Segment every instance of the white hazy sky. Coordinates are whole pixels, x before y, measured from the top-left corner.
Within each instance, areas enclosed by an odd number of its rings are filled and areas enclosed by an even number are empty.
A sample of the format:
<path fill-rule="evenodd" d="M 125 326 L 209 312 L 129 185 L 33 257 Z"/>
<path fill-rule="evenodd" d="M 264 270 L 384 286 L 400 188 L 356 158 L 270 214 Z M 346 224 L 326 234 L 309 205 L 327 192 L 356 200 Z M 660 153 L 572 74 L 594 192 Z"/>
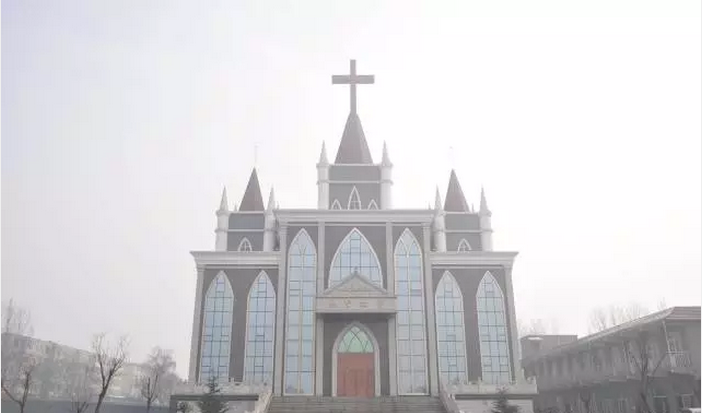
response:
<path fill-rule="evenodd" d="M 140 361 L 154 344 L 176 350 L 179 373 L 187 372 L 196 270 L 190 252 L 214 247 L 215 211 L 223 184 L 227 186 L 232 204 L 239 201 L 254 161 L 254 146 L 257 142 L 259 174 L 265 194 L 273 184 L 282 208 L 316 206 L 316 162 L 323 139 L 334 157 L 348 111 L 348 87 L 331 86 L 330 75 L 347 73 L 349 58 L 357 59 L 359 73 L 376 75 L 376 85 L 359 87 L 359 114 L 376 161 L 386 140 L 395 166 L 395 206 L 426 208 L 437 184 L 444 195 L 451 166 L 455 167 L 469 202 L 478 204 L 480 184 L 485 186 L 493 216 L 495 249 L 520 251 L 514 270 L 518 319 L 555 319 L 561 333 L 587 333 L 587 316 L 592 307 L 637 301 L 654 310 L 661 299 L 671 306 L 701 304 L 701 94 L 702 4 L 699 0 L 422 2 L 332 1 L 283 2 L 239 1 L 58 1 L 5 0 L 2 9 L 2 300 L 13 299 L 31 310 L 36 336 L 87 349 L 93 332 L 129 333 L 133 360 Z"/>

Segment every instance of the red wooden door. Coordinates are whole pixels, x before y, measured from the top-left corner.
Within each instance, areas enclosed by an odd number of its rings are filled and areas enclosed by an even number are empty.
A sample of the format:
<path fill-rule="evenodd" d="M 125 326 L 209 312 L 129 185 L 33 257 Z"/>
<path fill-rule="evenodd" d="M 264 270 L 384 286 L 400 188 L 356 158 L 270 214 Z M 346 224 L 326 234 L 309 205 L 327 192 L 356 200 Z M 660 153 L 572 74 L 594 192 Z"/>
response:
<path fill-rule="evenodd" d="M 373 353 L 339 353 L 337 367 L 337 396 L 356 397 L 374 397 L 375 393 L 374 374 L 374 357 Z"/>

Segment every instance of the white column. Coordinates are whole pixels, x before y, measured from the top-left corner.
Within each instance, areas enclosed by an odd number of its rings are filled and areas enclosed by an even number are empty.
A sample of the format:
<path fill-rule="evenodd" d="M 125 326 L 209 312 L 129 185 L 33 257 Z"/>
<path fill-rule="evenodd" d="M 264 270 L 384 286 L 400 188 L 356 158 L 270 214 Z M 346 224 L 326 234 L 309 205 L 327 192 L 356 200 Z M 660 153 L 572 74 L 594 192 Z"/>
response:
<path fill-rule="evenodd" d="M 488 211 L 487 213 L 481 212 L 480 215 L 480 221 L 481 233 L 480 233 L 482 248 L 483 251 L 493 251 L 492 236 L 493 231 L 491 225 L 491 215 Z"/>
<path fill-rule="evenodd" d="M 195 300 L 193 315 L 193 319 L 191 341 L 188 381 L 190 383 L 195 383 L 197 379 L 198 366 L 199 362 L 198 357 L 198 352 L 200 344 L 200 331 L 202 315 L 202 298 L 204 278 L 204 267 L 198 266 L 197 269 L 196 283 Z"/>
<path fill-rule="evenodd" d="M 522 377 L 521 370 L 521 363 L 519 359 L 519 343 L 516 319 L 516 313 L 514 301 L 514 292 L 512 278 L 512 266 L 505 267 L 505 273 L 506 297 L 509 308 L 510 323 L 509 324 L 511 343 L 511 349 L 512 379 L 516 381 L 517 379 Z"/>
<path fill-rule="evenodd" d="M 316 318 L 315 340 L 316 344 L 315 349 L 315 394 L 320 396 L 323 395 L 324 350 L 324 320 L 321 316 Z M 317 270 L 317 296 L 321 295 L 324 290 L 325 273 L 324 269 L 325 251 L 325 224 L 322 220 L 318 225 Z"/>
<path fill-rule="evenodd" d="M 329 209 L 329 165 L 319 164 L 317 165 L 318 175 L 318 179 L 317 183 L 318 187 L 318 209 L 324 210 Z"/>
<path fill-rule="evenodd" d="M 229 216 L 229 212 L 221 209 L 216 212 L 217 218 L 217 227 L 215 231 L 216 236 L 215 245 L 215 251 L 227 251 L 228 226 Z"/>
<path fill-rule="evenodd" d="M 428 352 L 427 357 L 429 372 L 429 389 L 431 395 L 439 395 L 438 376 L 438 365 L 435 314 L 435 304 L 433 286 L 433 279 L 431 263 L 429 258 L 430 252 L 430 243 L 431 229 L 429 224 L 423 224 L 423 242 L 425 275 L 424 279 L 425 285 L 426 321 L 428 336 Z"/>
<path fill-rule="evenodd" d="M 397 351 L 396 328 L 396 319 L 395 315 L 391 315 L 388 320 L 388 330 L 389 384 L 389 392 L 392 397 L 398 395 L 397 378 Z M 395 277 L 394 246 L 392 228 L 392 224 L 388 222 L 386 228 L 387 286 L 388 294 L 395 295 Z"/>
<path fill-rule="evenodd" d="M 384 210 L 392 208 L 392 187 L 393 183 L 392 178 L 392 165 L 381 165 L 381 203 L 379 208 Z"/>
<path fill-rule="evenodd" d="M 276 314 L 275 350 L 274 371 L 274 388 L 273 390 L 275 395 L 282 395 L 283 391 L 283 370 L 284 346 L 286 313 L 285 309 L 287 296 L 286 297 L 287 287 L 286 283 L 287 241 L 287 225 L 282 225 L 280 229 L 280 247 L 278 279 Z"/>

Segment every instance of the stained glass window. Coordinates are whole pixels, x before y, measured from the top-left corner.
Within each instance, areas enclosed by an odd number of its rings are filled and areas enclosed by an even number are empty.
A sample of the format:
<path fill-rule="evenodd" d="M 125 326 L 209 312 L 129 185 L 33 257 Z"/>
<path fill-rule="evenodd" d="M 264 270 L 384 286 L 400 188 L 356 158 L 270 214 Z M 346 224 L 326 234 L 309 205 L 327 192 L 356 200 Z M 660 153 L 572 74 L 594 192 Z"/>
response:
<path fill-rule="evenodd" d="M 307 232 L 303 228 L 297 235 L 291 244 L 288 256 L 287 307 L 286 317 L 285 364 L 284 389 L 286 394 L 312 394 L 314 385 L 314 366 L 313 360 L 315 319 L 314 302 L 316 295 L 316 250 Z"/>
<path fill-rule="evenodd" d="M 276 298 L 273 286 L 266 272 L 261 272 L 253 283 L 249 292 L 247 310 L 247 328 L 246 351 L 244 371 L 244 381 L 248 383 L 271 383 L 273 372 L 273 355 L 275 320 L 275 310 Z"/>
<path fill-rule="evenodd" d="M 398 307 L 396 322 L 397 351 L 398 387 L 400 394 L 424 394 L 428 393 L 427 378 L 426 335 L 423 275 L 421 251 L 418 242 L 407 228 L 402 235 L 395 248 L 395 283 Z"/>
<path fill-rule="evenodd" d="M 481 280 L 476 297 L 479 333 L 482 374 L 482 381 L 490 383 L 501 384 L 510 382 L 511 372 L 507 330 L 506 315 L 503 292 L 492 274 L 488 271 Z"/>
<path fill-rule="evenodd" d="M 367 334 L 357 326 L 352 326 L 345 334 L 338 348 L 338 353 L 373 353 L 374 350 L 373 345 Z"/>
<path fill-rule="evenodd" d="M 229 376 L 230 349 L 231 341 L 232 318 L 234 299 L 233 291 L 225 273 L 221 270 L 209 286 L 205 300 L 202 353 L 200 371 L 200 382 L 206 381 L 213 377 L 220 379 L 228 380 Z"/>
<path fill-rule="evenodd" d="M 463 297 L 458 284 L 450 272 L 446 271 L 437 286 L 436 297 L 436 316 L 438 351 L 439 372 L 444 383 L 451 384 L 458 384 L 467 380 L 466 351 L 463 311 Z"/>
<path fill-rule="evenodd" d="M 353 229 L 342 242 L 333 259 L 329 277 L 329 287 L 333 287 L 351 274 L 357 272 L 371 281 L 375 285 L 382 287 L 382 276 L 379 261 L 375 252 L 366 239 L 358 229 Z"/>

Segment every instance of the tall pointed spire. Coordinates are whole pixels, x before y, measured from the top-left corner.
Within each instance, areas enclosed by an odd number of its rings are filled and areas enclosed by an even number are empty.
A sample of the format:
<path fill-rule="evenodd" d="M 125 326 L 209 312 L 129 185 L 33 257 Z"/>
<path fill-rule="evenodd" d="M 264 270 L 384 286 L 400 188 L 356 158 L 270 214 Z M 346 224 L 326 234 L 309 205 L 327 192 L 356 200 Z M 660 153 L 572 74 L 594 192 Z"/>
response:
<path fill-rule="evenodd" d="M 469 208 L 454 169 L 452 168 L 444 205 L 444 211 L 461 212 L 469 212 Z"/>
<path fill-rule="evenodd" d="M 239 211 L 264 211 L 264 206 L 262 198 L 260 186 L 257 174 L 256 168 L 253 168 L 252 172 L 239 208 Z"/>
<path fill-rule="evenodd" d="M 491 214 L 491 212 L 488 207 L 484 189 L 482 186 L 481 189 L 480 211 L 478 211 L 482 214 Z"/>
<path fill-rule="evenodd" d="M 438 211 L 441 210 L 442 210 L 442 204 L 441 200 L 440 193 L 438 186 L 436 187 L 435 198 L 435 204 L 434 209 Z"/>
<path fill-rule="evenodd" d="M 324 166 L 328 165 L 328 161 L 325 142 L 323 140 L 319 160 L 317 165 Z"/>
<path fill-rule="evenodd" d="M 271 187 L 267 208 L 267 211 L 272 211 L 276 206 L 274 191 L 273 187 Z"/>
<path fill-rule="evenodd" d="M 226 187 L 224 187 L 222 192 L 220 206 L 219 210 L 222 211 L 228 211 L 228 201 L 227 196 Z"/>
<path fill-rule="evenodd" d="M 389 158 L 389 156 L 386 142 L 383 142 L 382 164 L 382 165 L 387 166 L 392 166 L 392 164 Z"/>
<path fill-rule="evenodd" d="M 336 164 L 372 164 L 373 160 L 366 140 L 360 119 L 356 113 L 350 113 L 348 117 L 337 153 L 335 161 Z"/>

